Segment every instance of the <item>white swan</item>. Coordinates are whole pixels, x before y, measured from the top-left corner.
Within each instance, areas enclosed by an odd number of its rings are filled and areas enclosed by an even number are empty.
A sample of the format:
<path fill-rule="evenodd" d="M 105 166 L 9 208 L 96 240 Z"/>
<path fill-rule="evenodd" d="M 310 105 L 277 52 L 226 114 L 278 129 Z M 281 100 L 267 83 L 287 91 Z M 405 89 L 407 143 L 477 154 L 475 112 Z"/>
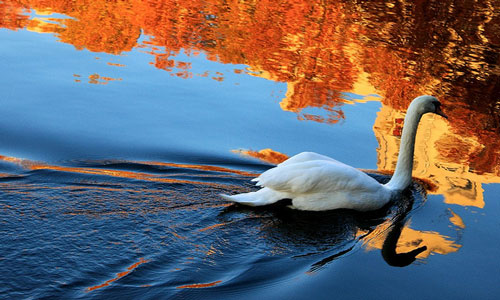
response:
<path fill-rule="evenodd" d="M 310 152 L 303 152 L 292 157 L 263 173 L 259 177 L 252 179 L 263 188 L 255 192 L 244 193 L 235 195 L 221 195 L 224 199 L 246 205 L 253 206 L 261 206 L 271 204 L 283 199 L 291 199 L 290 207 L 300 210 L 319 211 L 343 208 L 361 211 L 367 211 L 379 209 L 389 202 L 395 195 L 409 186 L 412 180 L 412 172 L 415 140 L 418 124 L 423 114 L 431 112 L 447 118 L 440 108 L 441 104 L 435 97 L 424 95 L 414 99 L 409 107 L 405 118 L 396 170 L 390 181 L 386 184 L 381 184 L 368 175 L 357 169 L 325 156 Z"/>

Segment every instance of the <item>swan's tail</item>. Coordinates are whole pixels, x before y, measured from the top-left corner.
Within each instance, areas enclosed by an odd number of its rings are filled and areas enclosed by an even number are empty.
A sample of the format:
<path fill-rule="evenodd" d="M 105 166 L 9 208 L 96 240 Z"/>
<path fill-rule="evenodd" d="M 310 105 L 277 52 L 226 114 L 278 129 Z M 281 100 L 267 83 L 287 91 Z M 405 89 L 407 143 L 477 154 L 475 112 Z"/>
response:
<path fill-rule="evenodd" d="M 255 192 L 252 192 L 233 195 L 220 194 L 221 197 L 228 201 L 250 206 L 262 206 L 272 204 L 280 200 L 287 198 L 285 193 L 275 191 L 268 188 L 263 188 Z"/>

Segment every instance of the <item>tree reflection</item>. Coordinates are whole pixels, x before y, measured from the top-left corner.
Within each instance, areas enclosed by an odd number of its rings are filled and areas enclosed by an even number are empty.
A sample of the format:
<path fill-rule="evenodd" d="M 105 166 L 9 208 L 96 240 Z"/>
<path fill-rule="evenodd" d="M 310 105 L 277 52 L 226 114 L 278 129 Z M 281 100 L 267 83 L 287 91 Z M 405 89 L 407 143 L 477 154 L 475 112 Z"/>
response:
<path fill-rule="evenodd" d="M 22 4 L 15 1 L 2 1 L 0 4 L 0 28 L 4 28 L 14 30 L 20 29 L 26 27 L 29 20 L 29 18 L 25 13 L 24 8 L 25 8 Z"/>
<path fill-rule="evenodd" d="M 500 108 L 495 97 L 499 94 L 497 25 L 499 20 L 494 1 L 488 0 L 472 2 L 440 1 L 434 0 L 422 2 L 402 1 L 373 1 L 369 2 L 349 1 L 309 1 L 297 0 L 284 3 L 265 1 L 236 1 L 222 2 L 218 0 L 202 1 L 155 0 L 146 2 L 133 0 L 110 2 L 55 0 L 44 1 L 29 0 L 1 2 L 0 26 L 9 29 L 31 26 L 25 11 L 30 9 L 45 14 L 52 12 L 66 15 L 71 18 L 51 18 L 58 26 L 47 23 L 44 32 L 55 32 L 63 42 L 72 44 L 78 49 L 117 54 L 139 47 L 150 48 L 157 67 L 168 70 L 174 65 L 175 55 L 183 51 L 194 54 L 204 51 L 209 59 L 232 64 L 245 64 L 251 67 L 254 75 L 289 83 L 289 92 L 281 105 L 283 109 L 296 112 L 304 119 L 333 123 L 343 118 L 340 108 L 345 101 L 342 92 L 352 92 L 364 71 L 369 74 L 368 81 L 378 94 L 383 96 L 383 103 L 399 109 L 405 108 L 416 95 L 427 93 L 439 96 L 451 107 L 450 115 L 456 129 L 462 134 L 479 136 L 485 142 L 495 140 L 486 132 L 493 131 L 498 135 Z M 328 116 L 300 115 L 305 107 L 325 107 Z M 136 44 L 142 32 L 151 38 L 142 45 Z M 472 116 L 466 120 L 461 118 L 465 113 Z"/>

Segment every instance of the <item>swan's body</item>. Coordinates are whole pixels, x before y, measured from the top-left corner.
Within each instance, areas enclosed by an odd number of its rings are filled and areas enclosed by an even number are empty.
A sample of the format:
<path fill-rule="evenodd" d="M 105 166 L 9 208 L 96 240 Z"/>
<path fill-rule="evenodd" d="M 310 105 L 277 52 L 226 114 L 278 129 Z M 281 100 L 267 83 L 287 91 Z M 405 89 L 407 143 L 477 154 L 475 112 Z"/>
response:
<path fill-rule="evenodd" d="M 261 206 L 271 204 L 283 199 L 292 199 L 291 207 L 300 210 L 319 211 L 343 208 L 364 211 L 376 210 L 386 204 L 401 191 L 410 185 L 412 178 L 413 157 L 416 133 L 421 116 L 429 111 L 446 117 L 441 110 L 439 101 L 431 96 L 421 96 L 414 99 L 410 105 L 405 119 L 397 165 L 394 175 L 388 183 L 383 185 L 371 177 L 359 170 L 326 156 L 310 152 L 304 152 L 290 158 L 273 168 L 268 170 L 253 180 L 262 187 L 259 191 L 233 195 L 221 195 L 227 200 L 250 206 Z"/>

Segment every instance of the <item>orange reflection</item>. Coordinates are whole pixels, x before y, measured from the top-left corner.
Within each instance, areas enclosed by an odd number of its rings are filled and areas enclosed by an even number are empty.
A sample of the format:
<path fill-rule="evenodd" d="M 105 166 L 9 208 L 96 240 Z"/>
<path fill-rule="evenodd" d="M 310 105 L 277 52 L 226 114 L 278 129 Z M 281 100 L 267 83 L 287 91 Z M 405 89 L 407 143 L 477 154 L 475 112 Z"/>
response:
<path fill-rule="evenodd" d="M 450 209 L 449 210 L 452 215 L 449 219 L 451 223 L 459 228 L 465 228 L 465 225 L 461 217 L 455 213 Z"/>
<path fill-rule="evenodd" d="M 229 173 L 235 174 L 239 175 L 252 177 L 253 176 L 257 176 L 257 174 L 255 173 L 248 172 L 237 170 L 221 167 L 208 165 L 204 165 L 182 164 L 172 163 L 156 162 L 152 162 L 150 161 L 145 163 L 152 165 L 156 165 L 181 168 L 196 169 L 206 171 L 211 171 Z"/>
<path fill-rule="evenodd" d="M 247 150 L 233 150 L 233 152 L 243 155 L 253 157 L 272 164 L 278 164 L 288 159 L 287 155 L 271 149 L 270 148 L 266 148 L 259 151 Z"/>
<path fill-rule="evenodd" d="M 15 30 L 26 27 L 29 22 L 29 17 L 25 13 L 25 6 L 17 1 L 0 1 L 0 27 L 8 29 Z"/>
<path fill-rule="evenodd" d="M 223 226 L 227 225 L 227 223 L 220 223 L 216 224 L 209 226 L 199 229 L 200 232 L 202 232 L 213 229 Z"/>
<path fill-rule="evenodd" d="M 121 67 L 125 67 L 125 65 L 117 63 L 113 63 L 109 62 L 107 64 L 111 66 Z"/>
<path fill-rule="evenodd" d="M 209 283 L 201 283 L 191 284 L 179 286 L 177 287 L 178 289 L 193 288 L 202 288 L 211 287 L 216 285 L 222 282 L 221 280 L 219 280 Z"/>
<path fill-rule="evenodd" d="M 349 100 L 341 93 L 350 92 L 370 99 L 374 93 L 383 96 L 382 103 L 397 108 L 405 108 L 414 96 L 424 93 L 438 95 L 447 103 L 454 104 L 449 112 L 454 129 L 461 134 L 478 136 L 482 142 L 498 140 L 499 114 L 496 97 L 498 90 L 492 83 L 498 81 L 498 68 L 494 48 L 498 43 L 496 24 L 500 22 L 494 0 L 486 0 L 471 2 L 441 1 L 430 7 L 424 2 L 403 1 L 398 5 L 387 5 L 386 1 L 379 0 L 367 2 L 352 1 L 334 2 L 295 0 L 285 4 L 264 0 L 250 2 L 210 0 L 205 1 L 152 0 L 148 2 L 132 0 L 106 2 L 79 0 L 17 0 L 0 3 L 0 26 L 8 29 L 29 28 L 42 32 L 54 32 L 62 42 L 72 44 L 78 49 L 116 54 L 144 47 L 154 58 L 154 65 L 182 78 L 192 78 L 190 63 L 175 60 L 181 51 L 189 55 L 204 53 L 209 60 L 250 66 L 245 73 L 287 83 L 288 91 L 280 106 L 285 110 L 296 112 L 300 119 L 334 123 L 345 118 L 340 107 Z M 322 108 L 321 112 L 312 114 L 303 110 L 310 107 Z M 223 74 L 207 74 L 213 80 L 223 80 Z M 142 32 L 149 38 L 139 45 L 137 41 Z M 474 117 L 467 121 L 460 117 L 469 111 Z M 29 20 L 27 10 L 32 10 L 38 15 Z M 68 17 L 46 17 L 52 13 L 62 14 Z M 497 130 L 493 139 L 490 135 L 492 128 Z"/>
<path fill-rule="evenodd" d="M 121 272 L 116 274 L 116 277 L 110 279 L 99 285 L 89 287 L 85 290 L 88 292 L 104 287 L 108 286 L 113 282 L 127 275 L 140 265 L 144 263 L 146 263 L 150 261 L 151 260 L 146 260 L 142 258 L 140 258 L 140 260 L 127 268 L 127 271 Z"/>
<path fill-rule="evenodd" d="M 122 81 L 122 78 L 114 78 L 101 76 L 98 74 L 93 74 L 88 76 L 89 80 L 88 82 L 92 84 L 107 84 L 111 81 Z"/>
<path fill-rule="evenodd" d="M 70 167 L 51 165 L 43 163 L 0 155 L 0 160 L 18 164 L 24 168 L 31 170 L 43 170 L 43 169 L 94 175 L 102 175 L 125 178 L 166 183 L 184 183 L 202 185 L 218 186 L 219 184 L 211 182 L 207 182 L 172 178 L 165 178 L 169 175 L 157 175 L 140 172 L 100 168 Z M 201 165 L 179 164 L 155 162 L 149 162 L 150 165 L 156 165 L 204 170 L 222 172 L 227 173 L 222 176 L 227 177 L 228 174 L 233 174 L 247 176 L 255 176 L 255 174 L 242 171 L 234 170 L 221 167 Z M 203 177 L 203 175 L 198 175 L 198 177 Z M 210 175 L 214 177 L 218 175 Z"/>
<path fill-rule="evenodd" d="M 64 30 L 62 26 L 61 25 L 57 23 L 57 19 L 51 18 L 46 18 L 36 17 L 32 19 L 31 19 L 26 28 L 30 31 L 41 33 L 56 33 L 61 32 Z"/>

